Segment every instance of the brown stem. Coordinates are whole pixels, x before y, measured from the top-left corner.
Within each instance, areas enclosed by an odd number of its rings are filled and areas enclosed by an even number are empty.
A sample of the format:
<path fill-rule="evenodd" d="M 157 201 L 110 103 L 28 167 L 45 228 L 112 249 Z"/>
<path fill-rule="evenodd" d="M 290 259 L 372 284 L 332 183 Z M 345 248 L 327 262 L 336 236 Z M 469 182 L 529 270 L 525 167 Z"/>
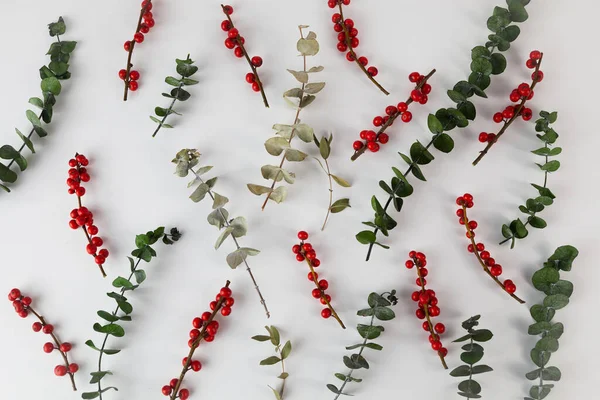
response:
<path fill-rule="evenodd" d="M 226 299 L 222 296 L 217 302 L 215 308 L 207 321 L 204 321 L 203 326 L 198 337 L 193 342 L 187 357 L 187 361 L 183 368 L 176 385 L 169 397 L 170 400 L 174 400 L 179 397 L 177 394 L 180 388 L 184 378 L 186 374 L 191 368 L 192 358 L 196 349 L 197 349 L 201 342 L 205 337 L 207 326 L 212 322 L 214 318 L 221 308 Z M 225 287 L 229 287 L 231 281 L 227 280 Z"/>
<path fill-rule="evenodd" d="M 136 42 L 132 39 L 130 42 L 130 48 L 128 52 L 127 64 L 126 69 L 126 75 L 124 81 L 124 92 L 123 101 L 127 101 L 128 98 L 129 84 L 130 81 L 129 74 L 133 65 L 131 62 L 133 52 Z M 151 0 L 148 0 L 148 4 L 141 9 L 136 29 L 136 33 L 140 31 L 141 26 L 143 17 L 147 9 L 148 5 L 151 5 Z"/>
<path fill-rule="evenodd" d="M 427 305 L 423 307 L 428 325 L 430 334 L 438 341 L 441 337 L 435 332 L 429 313 Z M 421 285 L 422 293 L 426 293 L 425 283 L 424 285 L 423 277 L 421 274 L 420 268 L 417 263 L 418 259 L 413 259 Z M 448 369 L 445 359 L 440 350 L 437 353 L 444 368 L 444 369 Z"/>
<path fill-rule="evenodd" d="M 351 39 L 349 31 L 344 22 L 345 20 L 343 13 L 342 1 L 338 1 L 339 11 L 341 18 L 340 22 L 344 32 L 346 40 L 346 44 L 355 62 L 370 80 L 374 84 L 386 95 L 389 95 L 389 92 L 378 83 L 377 81 L 358 60 L 358 57 L 351 45 Z"/>
<path fill-rule="evenodd" d="M 380 135 L 385 132 L 387 128 L 391 126 L 397 118 L 403 114 L 402 112 L 398 112 L 391 116 L 386 123 L 382 125 L 376 135 L 376 139 L 378 139 Z M 423 80 L 422 80 L 416 85 L 415 90 L 420 90 L 423 86 L 431 77 L 437 71 L 434 68 L 430 73 L 425 76 Z M 351 160 L 354 161 L 364 153 L 368 149 L 365 144 L 360 150 L 356 151 L 352 157 L 351 156 Z M 414 102 L 414 101 L 410 95 L 406 102 L 407 106 Z"/>
<path fill-rule="evenodd" d="M 261 209 L 263 212 L 270 198 L 276 184 L 278 178 L 281 171 L 279 171 L 274 178 L 270 188 L 272 190 L 267 194 L 266 198 L 261 207 Z M 293 126 L 296 126 L 299 122 L 299 117 L 301 109 L 300 102 L 296 112 L 294 121 Z M 299 98 L 301 102 L 304 96 L 305 88 L 306 83 L 302 83 L 301 90 Z M 305 55 L 303 55 L 303 71 L 306 72 L 307 66 L 307 60 Z M 288 143 L 292 143 L 291 142 L 295 134 L 295 128 L 293 128 L 289 138 Z M 285 162 L 285 153 L 284 153 L 281 160 L 279 167 L 281 169 Z M 301 37 L 303 38 L 303 33 L 301 28 L 299 28 Z"/>
<path fill-rule="evenodd" d="M 329 205 L 328 207 L 326 216 L 323 224 L 321 229 L 323 232 L 325 228 L 329 217 L 331 212 L 331 209 L 333 201 L 333 191 L 332 178 L 330 170 L 327 159 L 324 159 L 326 167 L 326 172 L 328 177 L 329 183 Z"/>
<path fill-rule="evenodd" d="M 280 399 L 283 399 L 283 396 L 285 387 L 286 379 L 288 379 L 284 377 L 283 379 L 282 377 L 282 383 L 281 387 L 279 391 L 279 395 Z M 285 370 L 284 360 L 283 356 L 282 351 L 279 351 L 279 356 L 281 360 L 282 371 L 282 375 L 286 373 Z"/>
<path fill-rule="evenodd" d="M 489 142 L 484 149 L 477 158 L 473 161 L 472 165 L 476 166 L 492 147 L 506 131 L 515 120 L 519 117 L 521 112 L 528 100 L 527 97 L 524 97 L 519 105 L 515 109 L 513 117 L 504 123 L 504 124 L 500 131 L 498 132 L 493 141 Z M 537 77 L 542 61 L 543 57 L 543 53 L 542 53 L 533 74 L 537 79 L 532 79 L 532 83 L 530 89 L 533 91 L 538 82 Z"/>
<path fill-rule="evenodd" d="M 82 225 L 81 228 L 85 234 L 86 237 L 89 244 L 93 244 L 90 236 L 85 225 Z M 104 269 L 103 270 L 103 265 L 99 264 L 98 265 L 103 277 L 107 276 Z M 79 208 L 83 207 L 82 206 L 82 201 L 80 196 L 77 196 L 78 204 Z M 76 169 L 77 168 L 78 173 L 80 173 L 80 166 L 78 162 Z M 98 257 L 96 252 L 92 254 L 94 258 Z M 79 176 L 77 179 L 80 184 L 81 184 L 81 180 Z M 75 160 L 79 154 L 77 152 L 75 155 Z"/>
<path fill-rule="evenodd" d="M 241 40 L 239 35 L 235 39 L 237 44 L 242 50 L 245 57 L 249 65 L 253 72 L 260 89 L 260 91 L 265 107 L 269 109 L 269 104 L 267 100 L 266 95 L 264 91 L 263 85 L 260 79 L 256 66 L 254 66 Z M 221 4 L 223 11 L 227 18 L 230 23 L 231 28 L 235 27 L 233 22 L 229 15 L 225 10 L 225 5 Z"/>
<path fill-rule="evenodd" d="M 465 224 L 466 230 L 469 234 L 471 243 L 473 247 L 474 253 L 479 263 L 483 269 L 502 289 L 504 291 L 521 304 L 525 304 L 525 301 L 521 299 L 513 293 L 508 292 L 500 280 L 496 276 L 492 275 L 488 267 L 483 260 L 477 250 L 476 242 L 474 238 L 475 236 L 473 230 L 469 226 L 469 220 L 467 214 L 467 209 L 466 205 L 462 205 L 463 213 L 463 219 Z"/>
<path fill-rule="evenodd" d="M 60 350 L 61 342 L 53 331 L 50 335 L 55 343 L 56 348 L 61 355 L 64 361 L 65 365 L 67 369 L 67 373 L 70 378 L 73 390 L 73 391 L 77 391 L 74 379 L 74 374 L 70 372 L 69 367 L 70 365 L 67 354 Z M 35 315 L 43 326 L 48 325 L 43 316 L 38 313 L 30 306 L 26 306 L 25 308 Z"/>
<path fill-rule="evenodd" d="M 313 281 L 319 290 L 321 294 L 320 299 L 324 300 L 327 306 L 332 313 L 332 315 L 338 322 L 343 329 L 347 329 L 346 328 L 341 319 L 327 298 L 324 290 L 320 288 L 317 276 L 313 266 L 310 260 L 306 258 L 306 254 L 302 248 L 302 243 L 301 248 L 300 254 L 304 256 L 309 268 L 312 275 Z"/>

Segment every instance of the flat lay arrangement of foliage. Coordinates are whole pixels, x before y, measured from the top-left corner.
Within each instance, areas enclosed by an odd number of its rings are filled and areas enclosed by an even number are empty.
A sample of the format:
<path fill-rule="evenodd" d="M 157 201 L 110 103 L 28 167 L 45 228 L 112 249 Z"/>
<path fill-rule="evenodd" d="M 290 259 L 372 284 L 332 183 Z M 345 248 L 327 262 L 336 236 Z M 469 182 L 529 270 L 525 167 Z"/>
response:
<path fill-rule="evenodd" d="M 268 333 L 268 335 L 256 335 L 252 337 L 252 339 L 260 342 L 270 341 L 275 348 L 274 350 L 277 355 L 268 357 L 260 361 L 260 365 L 270 365 L 281 364 L 281 372 L 278 377 L 282 382 L 280 388 L 277 390 L 269 386 L 277 400 L 282 400 L 284 397 L 284 392 L 286 380 L 289 376 L 289 374 L 285 369 L 284 360 L 289 357 L 292 349 L 292 344 L 288 339 L 282 347 L 279 330 L 274 326 L 264 326 Z"/>
<path fill-rule="evenodd" d="M 69 62 L 72 52 L 76 49 L 77 41 L 60 41 L 60 35 L 66 34 L 66 24 L 61 16 L 58 21 L 48 24 L 49 35 L 56 38 L 56 42 L 52 43 L 48 52 L 51 61 L 48 65 L 40 68 L 41 87 L 43 98 L 33 97 L 29 99 L 29 103 L 41 109 L 39 115 L 31 110 L 26 110 L 26 116 L 32 127 L 27 137 L 15 128 L 17 134 L 24 143 L 17 149 L 10 145 L 4 145 L 0 147 L 0 159 L 11 160 L 7 166 L 0 161 L 0 182 L 0 188 L 7 192 L 11 191 L 5 184 L 15 183 L 18 177 L 17 173 L 10 168 L 16 163 L 20 171 L 24 171 L 28 165 L 27 160 L 22 153 L 26 146 L 35 155 L 35 150 L 32 139 L 34 133 L 41 138 L 49 135 L 43 124 L 51 124 L 56 100 L 62 90 L 62 85 L 60 81 L 67 80 L 72 76 L 69 70 Z"/>

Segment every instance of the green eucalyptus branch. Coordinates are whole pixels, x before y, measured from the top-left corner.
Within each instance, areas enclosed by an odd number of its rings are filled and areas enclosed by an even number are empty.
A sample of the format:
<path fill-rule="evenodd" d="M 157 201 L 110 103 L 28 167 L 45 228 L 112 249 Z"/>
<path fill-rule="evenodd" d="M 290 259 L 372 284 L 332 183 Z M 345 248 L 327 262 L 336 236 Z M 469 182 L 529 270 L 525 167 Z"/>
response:
<path fill-rule="evenodd" d="M 524 22 L 529 18 L 525 7 L 530 0 L 507 0 L 508 8 L 496 7 L 486 26 L 493 32 L 484 46 L 476 46 L 471 53 L 471 73 L 467 81 L 460 81 L 447 93 L 451 100 L 456 103 L 455 107 L 443 108 L 428 116 L 428 126 L 433 136 L 425 146 L 418 140 L 412 144 L 409 155 L 399 153 L 408 166 L 404 174 L 397 168 L 392 168 L 395 175 L 389 184 L 382 180 L 378 184 L 389 195 L 383 207 L 375 196 L 372 197 L 372 206 L 375 212 L 374 220 L 362 223 L 374 229 L 361 231 L 356 235 L 356 239 L 362 244 L 368 245 L 366 260 L 370 259 L 374 244 L 388 249 L 389 247 L 378 242 L 377 234 L 381 232 L 384 236 L 388 236 L 390 231 L 396 227 L 397 223 L 388 212 L 389 206 L 393 204 L 397 212 L 401 211 L 405 197 L 411 196 L 414 190 L 407 178 L 411 172 L 419 180 L 426 181 L 420 166 L 429 164 L 435 157 L 428 151 L 432 146 L 443 153 L 450 153 L 454 148 L 454 140 L 446 133 L 456 128 L 466 128 L 476 117 L 476 107 L 469 99 L 473 96 L 486 97 L 485 91 L 491 83 L 491 76 L 501 74 L 506 68 L 506 58 L 500 53 L 507 51 L 520 34 L 520 28 L 512 23 Z"/>
<path fill-rule="evenodd" d="M 162 93 L 162 96 L 172 99 L 172 100 L 168 108 L 156 107 L 155 112 L 156 116 L 162 117 L 162 120 L 150 115 L 150 119 L 158 124 L 158 126 L 151 137 L 155 137 L 161 128 L 173 128 L 173 126 L 165 123 L 169 115 L 174 114 L 181 116 L 182 114 L 172 109 L 177 101 L 186 101 L 192 96 L 189 92 L 183 89 L 183 87 L 199 84 L 199 81 L 189 78 L 197 72 L 198 67 L 193 65 L 194 61 L 190 59 L 190 55 L 188 54 L 186 60 L 176 59 L 176 70 L 181 76 L 179 79 L 169 76 L 165 78 L 165 82 L 170 85 L 176 87 L 169 93 Z"/>
<path fill-rule="evenodd" d="M 307 69 L 307 57 L 316 55 L 319 51 L 319 44 L 316 39 L 316 34 L 311 31 L 304 38 L 303 29 L 309 27 L 302 24 L 299 28 L 301 36 L 297 43 L 297 49 L 303 59 L 303 71 L 288 70 L 301 84 L 301 88 L 293 88 L 284 92 L 283 96 L 287 103 L 296 109 L 296 114 L 292 125 L 275 124 L 273 128 L 277 136 L 272 137 L 265 142 L 265 149 L 272 156 L 282 156 L 279 166 L 273 165 L 265 165 L 261 167 L 261 173 L 264 179 L 273 181 L 270 187 L 253 184 L 247 184 L 248 190 L 258 196 L 267 195 L 262 207 L 263 211 L 269 200 L 279 203 L 283 202 L 287 196 L 287 188 L 283 186 L 275 187 L 278 182 L 284 180 L 289 184 L 293 184 L 295 180 L 295 173 L 283 169 L 284 161 L 297 162 L 304 161 L 308 155 L 301 151 L 291 147 L 292 140 L 296 136 L 306 143 L 314 141 L 314 130 L 309 125 L 301 123 L 300 112 L 314 101 L 316 96 L 325 86 L 324 82 L 309 83 L 309 75 L 323 70 L 323 66 L 317 66 Z"/>
<path fill-rule="evenodd" d="M 7 166 L 0 162 L 0 181 L 6 184 L 15 183 L 18 177 L 16 172 L 10 169 L 15 162 L 21 171 L 27 169 L 28 163 L 22 153 L 26 146 L 35 155 L 35 150 L 32 139 L 34 131 L 41 139 L 49 134 L 42 125 L 52 123 L 53 111 L 57 96 L 61 93 L 62 87 L 60 81 L 69 79 L 72 75 L 68 70 L 70 57 L 76 46 L 77 42 L 73 41 L 61 41 L 60 36 L 66 33 L 66 24 L 61 16 L 58 21 L 48 25 L 49 35 L 56 38 L 56 42 L 52 43 L 47 53 L 51 60 L 49 64 L 40 68 L 41 86 L 43 98 L 33 97 L 29 99 L 29 103 L 41 109 L 39 115 L 30 110 L 26 110 L 26 116 L 32 127 L 27 137 L 15 128 L 16 133 L 23 142 L 18 150 L 10 145 L 0 146 L 0 159 L 11 160 Z M 10 188 L 0 183 L 0 188 L 10 193 Z"/>
<path fill-rule="evenodd" d="M 179 240 L 181 236 L 177 228 L 172 228 L 168 234 L 164 233 L 164 226 L 143 234 L 137 235 L 135 241 L 136 247 L 128 258 L 130 265 L 130 274 L 128 278 L 118 277 L 111 284 L 120 291 L 107 293 L 108 297 L 114 299 L 117 304 L 113 312 L 101 310 L 97 312 L 98 316 L 109 323 L 105 324 L 96 323 L 92 326 L 95 331 L 105 335 L 99 348 L 91 339 L 84 342 L 87 346 L 99 353 L 98 364 L 98 370 L 91 373 L 91 379 L 89 383 L 97 385 L 97 390 L 92 392 L 86 392 L 82 394 L 82 399 L 102 399 L 104 393 L 112 389 L 117 391 L 117 387 L 103 387 L 102 380 L 108 375 L 112 375 L 111 371 L 102 369 L 103 355 L 113 355 L 118 353 L 122 350 L 105 348 L 110 335 L 119 338 L 125 336 L 125 330 L 117 321 L 127 322 L 131 320 L 132 306 L 124 295 L 128 291 L 132 291 L 138 288 L 141 283 L 145 281 L 146 277 L 145 270 L 138 268 L 142 260 L 148 263 L 158 254 L 151 246 L 162 238 L 164 244 L 170 245 Z M 136 278 L 133 284 L 132 278 Z"/>
<path fill-rule="evenodd" d="M 472 329 L 479 325 L 480 315 L 476 315 L 463 322 L 462 326 L 468 333 L 460 338 L 453 341 L 457 343 L 469 340 L 468 344 L 462 346 L 463 352 L 460 357 L 465 364 L 455 368 L 449 374 L 454 377 L 467 377 L 469 378 L 459 383 L 458 387 L 459 391 L 459 395 L 468 399 L 474 399 L 481 398 L 481 385 L 473 379 L 473 375 L 493 371 L 492 368 L 484 364 L 474 365 L 482 359 L 484 354 L 484 348 L 479 344 L 474 342 L 487 342 L 493 337 L 493 333 L 489 330 L 485 329 Z"/>
<path fill-rule="evenodd" d="M 344 179 L 331 173 L 328 161 L 328 159 L 331 153 L 331 145 L 333 138 L 333 134 L 330 134 L 329 138 L 323 136 L 320 141 L 314 136 L 314 142 L 318 149 L 323 162 L 318 158 L 314 157 L 327 176 L 329 183 L 329 204 L 323 225 L 321 229 L 322 231 L 325 229 L 330 213 L 337 213 L 341 212 L 350 206 L 350 200 L 347 198 L 343 198 L 333 202 L 333 180 L 340 186 L 346 188 L 352 187 L 350 183 Z"/>
<path fill-rule="evenodd" d="M 551 323 L 556 311 L 568 305 L 570 297 L 573 291 L 573 284 L 569 281 L 560 279 L 560 271 L 571 271 L 573 262 L 580 252 L 573 246 L 565 245 L 556 249 L 554 253 L 544 264 L 543 268 L 535 272 L 532 278 L 533 286 L 546 295 L 542 303 L 531 306 L 530 313 L 535 322 L 528 329 L 528 334 L 541 337 L 530 353 L 531 360 L 538 368 L 526 374 L 526 378 L 531 381 L 538 380 L 538 383 L 530 388 L 529 395 L 525 400 L 540 400 L 547 397 L 554 385 L 544 382 L 551 381 L 560 381 L 562 372 L 555 366 L 548 366 L 552 353 L 556 352 L 560 346 L 558 340 L 564 332 L 564 326 L 561 322 Z"/>
<path fill-rule="evenodd" d="M 281 362 L 281 374 L 277 377 L 282 380 L 282 384 L 279 390 L 277 390 L 269 386 L 277 400 L 283 400 L 286 379 L 290 376 L 285 370 L 284 360 L 288 357 L 291 352 L 292 348 L 291 342 L 289 340 L 281 347 L 280 333 L 275 326 L 265 326 L 265 328 L 270 335 L 257 335 L 252 337 L 252 339 L 261 342 L 270 341 L 275 347 L 276 356 L 271 356 L 260 361 L 260 365 L 274 365 Z"/>
<path fill-rule="evenodd" d="M 500 244 L 511 241 L 511 249 L 514 248 L 516 240 L 525 238 L 528 234 L 526 227 L 528 225 L 534 228 L 541 229 L 545 228 L 547 225 L 546 221 L 536 215 L 547 207 L 553 204 L 555 196 L 547 186 L 548 178 L 549 174 L 556 171 L 560 168 L 560 162 L 557 160 L 551 160 L 548 158 L 561 154 L 563 148 L 557 147 L 550 147 L 555 143 L 558 138 L 558 133 L 549 125 L 555 123 L 558 117 L 557 112 L 540 111 L 540 118 L 536 122 L 535 131 L 544 133 L 535 135 L 544 143 L 545 146 L 532 151 L 533 154 L 544 157 L 544 164 L 536 164 L 544 173 L 544 179 L 543 186 L 535 184 L 531 184 L 539 193 L 539 197 L 527 199 L 526 204 L 519 206 L 519 210 L 528 216 L 525 222 L 518 218 L 502 226 L 501 232 L 505 239 Z"/>
<path fill-rule="evenodd" d="M 247 260 L 247 256 L 255 256 L 259 254 L 259 250 L 240 246 L 237 239 L 247 235 L 248 227 L 246 219 L 242 216 L 230 219 L 229 212 L 223 207 L 229 202 L 228 198 L 217 193 L 213 190 L 218 178 L 214 177 L 205 181 L 201 176 L 210 171 L 213 166 L 204 166 L 194 170 L 199 162 L 200 153 L 195 149 L 182 149 L 176 155 L 172 162 L 176 164 L 175 174 L 180 177 L 187 177 L 190 173 L 194 175 L 194 179 L 189 183 L 188 188 L 197 185 L 190 198 L 193 202 L 197 203 L 201 201 L 208 195 L 213 202 L 212 211 L 207 218 L 208 223 L 218 228 L 221 232 L 215 244 L 215 249 L 219 249 L 225 240 L 230 236 L 235 245 L 236 250 L 227 255 L 226 260 L 231 269 L 236 269 L 239 265 L 244 264 L 262 304 L 268 319 L 271 316 L 260 289 Z"/>
<path fill-rule="evenodd" d="M 371 317 L 369 325 L 361 324 L 357 324 L 357 331 L 364 340 L 361 343 L 346 347 L 347 350 L 352 350 L 360 348 L 359 352 L 351 355 L 350 357 L 344 355 L 343 362 L 350 370 L 347 374 L 337 373 L 334 376 L 344 382 L 339 388 L 332 384 L 328 384 L 327 388 L 331 391 L 336 394 L 334 400 L 336 400 L 342 395 L 350 395 L 343 391 L 347 384 L 351 382 L 359 383 L 363 380 L 352 376 L 355 370 L 362 369 L 369 369 L 369 364 L 362 354 L 365 348 L 379 351 L 383 349 L 381 345 L 369 341 L 380 336 L 384 330 L 384 326 L 374 325 L 375 318 L 381 321 L 388 321 L 395 318 L 395 312 L 389 307 L 397 304 L 398 300 L 396 296 L 396 291 L 386 292 L 381 294 L 371 293 L 368 298 L 368 302 L 369 308 L 357 311 L 357 315 L 367 317 Z"/>

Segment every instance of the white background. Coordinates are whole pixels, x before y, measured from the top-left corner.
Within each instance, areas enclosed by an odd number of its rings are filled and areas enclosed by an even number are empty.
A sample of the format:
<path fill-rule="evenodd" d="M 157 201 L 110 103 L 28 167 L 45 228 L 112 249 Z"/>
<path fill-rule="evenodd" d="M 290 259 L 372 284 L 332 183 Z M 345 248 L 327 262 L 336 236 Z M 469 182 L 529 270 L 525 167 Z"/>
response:
<path fill-rule="evenodd" d="M 259 367 L 259 360 L 271 355 L 271 345 L 248 339 L 274 323 L 295 346 L 288 362 L 288 399 L 334 398 L 324 385 L 337 382 L 332 373 L 345 371 L 342 361 L 345 346 L 358 342 L 356 309 L 365 308 L 368 292 L 397 289 L 402 299 L 380 340 L 385 351 L 365 354 L 372 368 L 355 374 L 365 380 L 347 388 L 362 399 L 419 397 L 454 399 L 458 380 L 442 369 L 421 328 L 410 297 L 416 273 L 402 267 L 409 249 L 417 248 L 428 255 L 430 287 L 437 291 L 448 332 L 444 337 L 450 367 L 458 366 L 460 347 L 449 342 L 462 334 L 459 323 L 473 314 L 482 314 L 482 325 L 497 334 L 486 346 L 484 361 L 496 371 L 479 377 L 485 399 L 518 399 L 526 395 L 529 385 L 523 374 L 534 368 L 527 354 L 537 340 L 526 333 L 531 320 L 527 308 L 543 298 L 529 283 L 531 275 L 558 245 L 573 244 L 582 252 L 571 272 L 563 276 L 576 284 L 570 305 L 555 317 L 567 327 L 552 361 L 564 373 L 550 397 L 560 399 L 590 396 L 597 377 L 591 362 L 598 356 L 597 331 L 598 168 L 595 160 L 599 142 L 595 115 L 598 55 L 594 41 L 597 5 L 592 2 L 532 1 L 527 8 L 531 16 L 507 56 L 507 72 L 494 78 L 486 100 L 475 97 L 479 118 L 466 129 L 452 132 L 457 148 L 447 156 L 435 151 L 436 161 L 423 168 L 429 182 L 415 182 L 415 194 L 406 201 L 398 226 L 385 241 L 392 250 L 375 249 L 371 262 L 363 262 L 367 248 L 354 241 L 363 221 L 371 219 L 370 196 L 382 194 L 377 181 L 391 178 L 391 165 L 405 168 L 396 151 L 406 152 L 413 140 L 429 141 L 426 114 L 451 103 L 444 92 L 469 75 L 470 49 L 486 42 L 486 20 L 501 0 L 353 1 L 347 12 L 360 32 L 360 51 L 380 69 L 379 81 L 393 93 L 387 99 L 338 51 L 326 1 L 259 0 L 234 3 L 234 21 L 246 39 L 248 51 L 265 59 L 261 72 L 272 107 L 267 110 L 243 78 L 250 68 L 223 46 L 222 15 L 218 1 L 155 1 L 156 26 L 134 53 L 133 62 L 141 74 L 140 89 L 124 104 L 118 70 L 125 66 L 124 41 L 132 38 L 139 10 L 138 1 L 3 0 L 1 33 L 3 44 L 1 118 L 2 143 L 21 145 L 13 129 L 29 130 L 25 114 L 28 97 L 40 95 L 38 68 L 49 60 L 44 54 L 51 43 L 45 25 L 63 14 L 69 30 L 63 39 L 79 41 L 71 62 L 72 79 L 64 83 L 48 138 L 35 141 L 37 152 L 11 194 L 1 194 L 1 293 L 19 286 L 56 328 L 61 338 L 76 343 L 71 357 L 82 366 L 76 382 L 82 391 L 92 390 L 87 373 L 95 369 L 96 355 L 82 343 L 101 336 L 92 331 L 97 309 L 112 309 L 113 301 L 105 296 L 116 276 L 129 272 L 126 257 L 133 248 L 135 235 L 161 225 L 178 227 L 185 235 L 174 247 L 155 246 L 160 256 L 147 267 L 148 279 L 131 297 L 134 321 L 126 325 L 126 338 L 110 340 L 110 346 L 125 350 L 105 360 L 105 367 L 116 373 L 104 382 L 121 388 L 106 399 L 161 399 L 160 387 L 179 374 L 193 317 L 201 314 L 226 279 L 231 279 L 236 305 L 215 340 L 198 351 L 204 370 L 185 379 L 193 398 L 259 399 L 272 397 L 267 385 L 277 385 L 278 367 Z M 327 203 L 326 178 L 313 160 L 291 166 L 298 176 L 286 202 L 260 211 L 261 200 L 247 191 L 246 183 L 263 183 L 259 166 L 277 162 L 262 147 L 274 123 L 292 123 L 293 113 L 280 96 L 296 82 L 285 70 L 302 68 L 295 47 L 299 24 L 308 24 L 319 35 L 322 51 L 309 62 L 327 67 L 321 76 L 328 86 L 301 116 L 320 133 L 335 132 L 332 169 L 355 184 L 351 190 L 336 188 L 335 197 L 351 197 L 352 208 L 332 217 L 326 232 L 319 231 Z M 497 129 L 490 116 L 508 104 L 509 91 L 530 77 L 524 63 L 532 48 L 544 51 L 544 78 L 531 105 L 536 117 L 540 110 L 558 111 L 562 168 L 548 180 L 557 202 L 542 213 L 550 227 L 532 233 L 513 250 L 495 245 L 500 239 L 500 226 L 518 215 L 517 205 L 535 193 L 528 183 L 543 180 L 530 151 L 540 146 L 531 125 L 518 121 L 476 169 L 469 164 L 483 146 L 476 139 L 480 131 Z M 224 261 L 231 242 L 217 252 L 212 248 L 218 232 L 206 223 L 210 203 L 193 204 L 188 198 L 187 180 L 173 176 L 172 156 L 182 147 L 197 147 L 220 178 L 216 191 L 230 197 L 229 211 L 247 217 L 251 229 L 243 244 L 263 251 L 250 261 L 274 317 L 267 321 L 244 269 L 231 271 Z M 3 364 L 0 384 L 4 398 L 75 399 L 66 378 L 56 378 L 52 371 L 61 357 L 42 353 L 45 336 L 31 332 L 32 317 L 21 321 L 7 301 L 0 309 L 0 358 Z M 406 77 L 413 69 L 425 73 L 437 67 L 429 104 L 413 108 L 414 122 L 392 126 L 390 142 L 377 154 L 366 154 L 353 164 L 349 160 L 352 143 L 388 105 L 404 100 L 412 88 Z M 110 278 L 102 279 L 91 257 L 85 253 L 85 237 L 67 225 L 76 197 L 66 194 L 67 160 L 77 151 L 89 156 L 91 177 L 84 204 L 92 209 L 111 254 L 106 266 Z M 455 217 L 454 197 L 467 191 L 476 197 L 471 216 L 479 221 L 478 237 L 485 242 L 529 304 L 520 306 L 495 286 L 466 251 L 467 240 Z M 164 76 L 175 74 L 175 60 L 189 53 L 198 64 L 200 85 L 190 88 L 193 97 L 178 109 L 186 115 L 170 120 L 177 127 L 151 138 L 154 125 L 148 117 L 157 105 L 166 106 Z M 311 297 L 306 265 L 296 263 L 290 250 L 299 229 L 307 230 L 322 262 L 320 273 L 329 280 L 333 303 L 349 328 L 345 332 L 333 321 L 320 318 L 320 304 Z M 316 150 L 298 142 L 299 147 L 309 152 Z"/>

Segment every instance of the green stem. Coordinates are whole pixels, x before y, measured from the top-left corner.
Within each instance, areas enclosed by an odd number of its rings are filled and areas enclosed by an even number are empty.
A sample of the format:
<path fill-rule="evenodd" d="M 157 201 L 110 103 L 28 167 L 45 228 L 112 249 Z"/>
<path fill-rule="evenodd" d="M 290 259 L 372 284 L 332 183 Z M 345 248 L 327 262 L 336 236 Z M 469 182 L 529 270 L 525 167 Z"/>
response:
<path fill-rule="evenodd" d="M 324 222 L 321 229 L 323 232 L 325 228 L 329 217 L 331 212 L 331 209 L 333 201 L 333 191 L 332 178 L 330 170 L 327 159 L 324 159 L 326 167 L 326 171 L 325 171 L 328 177 L 329 183 L 329 204 Z"/>
<path fill-rule="evenodd" d="M 152 137 L 155 137 L 159 131 L 161 129 L 167 118 L 171 113 L 176 101 L 177 101 L 177 97 L 174 97 L 171 103 L 166 112 L 166 114 L 163 118 L 153 134 Z M 179 90 L 181 90 L 183 86 L 183 82 L 181 82 L 177 88 L 178 92 L 177 92 L 179 95 Z M 183 75 L 182 77 L 181 75 L 181 79 L 184 79 Z"/>

